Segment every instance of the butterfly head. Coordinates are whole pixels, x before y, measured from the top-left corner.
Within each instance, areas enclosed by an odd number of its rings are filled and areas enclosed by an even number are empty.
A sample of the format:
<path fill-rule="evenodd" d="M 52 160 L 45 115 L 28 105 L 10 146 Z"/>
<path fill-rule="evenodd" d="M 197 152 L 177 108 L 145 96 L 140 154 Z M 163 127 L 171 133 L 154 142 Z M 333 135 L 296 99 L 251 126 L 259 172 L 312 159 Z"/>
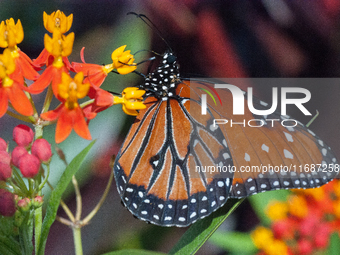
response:
<path fill-rule="evenodd" d="M 180 80 L 179 77 L 179 67 L 177 63 L 177 59 L 175 55 L 170 52 L 166 52 L 163 56 L 161 62 L 155 71 L 151 73 L 146 76 L 145 81 L 143 85 L 141 85 L 141 89 L 147 90 L 145 96 L 152 96 L 157 98 L 162 99 L 175 96 L 175 90 Z"/>

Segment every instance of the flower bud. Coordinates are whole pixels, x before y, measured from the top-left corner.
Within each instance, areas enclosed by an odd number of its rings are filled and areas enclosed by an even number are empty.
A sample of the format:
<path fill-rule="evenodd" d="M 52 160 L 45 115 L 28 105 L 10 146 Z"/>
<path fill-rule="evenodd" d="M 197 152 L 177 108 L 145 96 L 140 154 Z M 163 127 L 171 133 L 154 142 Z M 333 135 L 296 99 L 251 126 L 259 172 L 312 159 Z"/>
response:
<path fill-rule="evenodd" d="M 13 216 L 16 210 L 14 198 L 14 195 L 10 192 L 4 189 L 0 189 L 0 214 L 4 216 Z"/>
<path fill-rule="evenodd" d="M 18 146 L 14 148 L 12 152 L 12 162 L 14 166 L 19 167 L 19 162 L 22 156 L 23 156 L 29 153 L 27 151 L 25 148 L 26 147 Z"/>
<path fill-rule="evenodd" d="M 0 138 L 0 151 L 6 151 L 7 147 L 7 144 L 4 139 Z"/>
<path fill-rule="evenodd" d="M 24 211 L 25 212 L 29 210 L 31 205 L 31 202 L 29 198 L 24 198 L 20 200 L 19 200 L 17 204 L 20 210 Z"/>
<path fill-rule="evenodd" d="M 42 138 L 34 141 L 34 142 L 31 149 L 31 153 L 37 157 L 40 161 L 44 162 L 48 162 L 50 159 L 52 155 L 51 146 L 48 142 L 48 141 Z"/>
<path fill-rule="evenodd" d="M 1 180 L 5 181 L 6 179 L 11 177 L 12 173 L 12 170 L 10 164 L 11 159 L 9 154 L 5 151 L 1 151 L 0 149 L 0 180 Z"/>
<path fill-rule="evenodd" d="M 39 159 L 35 156 L 31 154 L 26 154 L 21 157 L 19 163 L 19 168 L 23 176 L 27 178 L 31 178 L 35 177 L 38 173 L 40 168 L 40 163 Z"/>
<path fill-rule="evenodd" d="M 35 208 L 37 208 L 41 206 L 42 206 L 43 202 L 43 197 L 41 196 L 36 196 L 33 201 L 32 203 Z"/>
<path fill-rule="evenodd" d="M 25 147 L 29 145 L 33 140 L 34 136 L 34 134 L 31 128 L 25 125 L 21 124 L 20 124 L 14 128 L 13 131 L 13 139 L 19 146 L 23 146 Z"/>

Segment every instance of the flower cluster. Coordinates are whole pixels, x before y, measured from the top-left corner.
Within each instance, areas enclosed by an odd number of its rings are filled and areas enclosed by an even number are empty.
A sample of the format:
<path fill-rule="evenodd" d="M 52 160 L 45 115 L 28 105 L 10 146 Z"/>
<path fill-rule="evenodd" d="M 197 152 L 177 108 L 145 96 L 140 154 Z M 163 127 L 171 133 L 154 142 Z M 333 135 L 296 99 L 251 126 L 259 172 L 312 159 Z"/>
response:
<path fill-rule="evenodd" d="M 266 254 L 270 255 L 279 254 L 296 254 L 307 255 L 322 251 L 328 247 L 331 234 L 335 232 L 340 233 L 339 229 L 340 223 L 340 180 L 337 179 L 317 189 L 297 190 L 293 190 L 294 194 L 289 196 L 287 202 L 275 201 L 268 205 L 266 212 L 267 216 L 272 220 L 271 228 L 267 228 L 262 226 L 257 227 L 252 233 L 252 237 L 254 244 L 262 251 L 258 254 Z"/>
<path fill-rule="evenodd" d="M 67 16 L 59 10 L 49 15 L 44 12 L 43 17 L 44 28 L 50 33 L 44 35 L 44 48 L 36 60 L 32 60 L 16 46 L 24 40 L 24 32 L 20 19 L 15 23 L 13 18 L 0 22 L 0 47 L 4 48 L 0 58 L 0 118 L 7 114 L 22 121 L 34 125 L 35 132 L 28 126 L 21 124 L 15 127 L 13 131 L 13 139 L 16 144 L 14 148 L 0 137 L 0 235 L 1 243 L 11 244 L 17 250 L 19 245 L 21 250 L 14 254 L 22 252 L 33 254 L 32 239 L 35 239 L 36 253 L 42 254 L 37 249 L 45 249 L 39 246 L 47 237 L 46 233 L 42 234 L 42 210 L 41 206 L 43 202 L 42 188 L 47 184 L 51 185 L 48 180 L 52 153 L 50 142 L 42 138 L 44 127 L 56 123 L 55 142 L 60 143 L 66 139 L 73 130 L 81 137 L 85 139 L 92 139 L 88 126 L 89 121 L 96 117 L 97 113 L 117 104 L 122 104 L 123 111 L 127 114 L 136 116 L 139 110 L 147 108 L 143 103 L 144 91 L 137 88 L 127 88 L 117 97 L 99 87 L 111 71 L 123 75 L 136 71 L 137 65 L 134 61 L 134 57 L 124 45 L 113 51 L 111 56 L 112 63 L 105 65 L 100 65 L 85 63 L 84 56 L 84 48 L 81 52 L 82 63 L 70 63 L 68 58 L 72 52 L 75 34 L 69 31 L 72 25 L 73 15 Z M 31 94 L 39 94 L 47 90 L 42 110 L 38 112 Z M 49 109 L 53 98 L 59 100 L 59 105 L 54 109 Z M 69 214 L 70 219 L 78 224 L 80 220 Z M 62 152 L 57 150 L 58 155 L 67 164 Z M 77 189 L 76 181 L 74 176 L 73 183 Z M 5 250 L 0 246 L 1 253 Z M 93 210 L 99 210 L 100 205 Z M 80 217 L 77 211 L 76 217 Z"/>
<path fill-rule="evenodd" d="M 23 177 L 28 178 L 33 178 L 39 174 L 40 170 L 42 170 L 42 163 L 48 165 L 52 156 L 51 145 L 46 140 L 42 138 L 34 140 L 34 132 L 27 125 L 20 124 L 13 129 L 13 139 L 17 145 L 10 154 L 8 151 L 8 144 L 0 137 L 0 181 L 4 182 L 9 181 L 11 185 L 11 188 L 5 183 L 1 185 L 5 188 L 0 190 L 0 215 L 7 216 L 12 216 L 16 210 L 15 197 L 17 202 L 17 206 L 21 208 L 23 203 L 27 204 L 29 200 L 30 205 L 31 203 L 29 197 L 33 197 L 33 201 L 40 190 L 31 191 L 26 189 L 17 173 L 18 168 Z M 15 194 L 9 191 L 10 189 L 14 190 Z"/>
<path fill-rule="evenodd" d="M 49 15 L 44 12 L 43 19 L 45 28 L 51 35 L 45 33 L 44 42 L 44 48 L 38 58 L 33 61 L 16 46 L 24 39 L 23 29 L 19 19 L 16 24 L 12 18 L 0 24 L 0 47 L 6 48 L 0 56 L 0 118 L 7 112 L 14 116 L 19 116 L 8 111 L 9 106 L 21 115 L 29 117 L 24 120 L 43 127 L 57 122 L 55 141 L 59 143 L 65 140 L 73 130 L 81 137 L 85 139 L 92 139 L 87 123 L 96 116 L 98 112 L 102 111 L 115 104 L 122 104 L 125 114 L 137 115 L 139 108 L 144 110 L 145 106 L 142 102 L 142 96 L 144 92 L 135 88 L 133 94 L 130 87 L 122 97 L 114 96 L 110 93 L 99 88 L 109 73 L 116 69 L 118 74 L 127 74 L 134 71 L 138 66 L 134 63 L 134 58 L 130 51 L 125 51 L 126 46 L 122 46 L 111 53 L 112 63 L 105 65 L 100 65 L 85 63 L 84 58 L 84 50 L 81 51 L 82 63 L 70 63 L 68 57 L 72 52 L 73 44 L 75 36 L 73 32 L 68 33 L 72 25 L 73 15 L 67 16 L 59 10 Z M 48 88 L 51 93 L 47 93 L 46 100 L 39 117 L 30 94 L 39 94 Z M 60 105 L 54 110 L 48 110 L 53 95 L 60 101 Z M 27 86 L 25 80 L 33 80 L 33 85 Z M 83 103 L 78 102 L 88 96 L 91 99 Z M 44 69 L 40 76 L 37 71 Z"/>

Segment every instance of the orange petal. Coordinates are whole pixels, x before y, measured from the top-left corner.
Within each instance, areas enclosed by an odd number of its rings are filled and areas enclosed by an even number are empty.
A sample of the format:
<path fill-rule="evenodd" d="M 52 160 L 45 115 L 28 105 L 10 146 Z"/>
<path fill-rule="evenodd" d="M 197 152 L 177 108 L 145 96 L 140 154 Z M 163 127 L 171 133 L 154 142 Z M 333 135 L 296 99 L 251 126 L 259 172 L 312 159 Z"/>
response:
<path fill-rule="evenodd" d="M 45 120 L 49 121 L 53 121 L 57 119 L 59 116 L 63 106 L 62 104 L 61 106 L 57 108 L 54 110 L 49 111 L 41 114 L 40 117 Z"/>
<path fill-rule="evenodd" d="M 40 54 L 37 59 L 33 60 L 33 65 L 39 67 L 47 64 L 49 56 L 52 55 L 44 48 Z"/>
<path fill-rule="evenodd" d="M 89 130 L 85 120 L 84 115 L 81 108 L 78 107 L 73 110 L 74 112 L 73 121 L 74 126 L 73 127 L 76 133 L 81 137 L 85 139 L 91 140 L 92 138 Z"/>
<path fill-rule="evenodd" d="M 95 96 L 95 101 L 98 106 L 112 106 L 114 101 L 114 96 L 110 93 L 106 91 L 101 89 L 97 89 L 96 98 Z"/>
<path fill-rule="evenodd" d="M 27 79 L 31 80 L 35 80 L 38 79 L 39 75 L 34 69 L 31 64 L 31 63 L 27 61 L 27 59 L 23 56 L 22 55 L 20 50 L 19 53 L 20 57 L 15 59 L 16 65 L 19 66 L 23 76 Z"/>
<path fill-rule="evenodd" d="M 5 89 L 4 89 L 0 87 L 0 118 L 6 113 L 8 106 L 8 99 L 6 94 Z"/>
<path fill-rule="evenodd" d="M 56 143 L 60 143 L 66 139 L 70 134 L 72 130 L 73 125 L 72 120 L 72 115 L 71 117 L 68 113 L 68 109 L 64 107 L 61 110 L 56 127 L 56 131 L 55 138 Z"/>
<path fill-rule="evenodd" d="M 45 70 L 37 80 L 25 90 L 29 92 L 29 93 L 36 94 L 37 94 L 41 93 L 44 89 L 48 87 L 52 80 L 54 75 L 54 67 L 52 66 L 50 66 L 45 69 Z"/>
<path fill-rule="evenodd" d="M 23 91 L 20 89 L 18 84 L 14 83 L 11 88 L 11 89 L 8 90 L 8 96 L 15 110 L 19 113 L 25 116 L 29 116 L 33 115 L 34 112 L 31 103 Z"/>

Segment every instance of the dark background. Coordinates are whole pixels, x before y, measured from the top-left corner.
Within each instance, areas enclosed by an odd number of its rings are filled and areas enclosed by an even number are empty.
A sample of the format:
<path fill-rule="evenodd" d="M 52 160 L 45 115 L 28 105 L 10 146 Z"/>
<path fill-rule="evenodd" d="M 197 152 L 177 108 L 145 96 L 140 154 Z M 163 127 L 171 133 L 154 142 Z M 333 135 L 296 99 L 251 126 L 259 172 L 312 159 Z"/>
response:
<path fill-rule="evenodd" d="M 24 27 L 25 39 L 18 47 L 33 59 L 37 57 L 43 48 L 43 37 L 46 32 L 43 26 L 43 11 L 50 13 L 59 9 L 67 15 L 73 12 L 74 20 L 71 30 L 76 36 L 73 52 L 69 59 L 80 62 L 79 54 L 80 48 L 85 47 L 85 58 L 88 63 L 106 64 L 110 63 L 110 54 L 116 48 L 124 44 L 134 53 L 139 50 L 152 50 L 161 54 L 168 48 L 154 29 L 147 27 L 143 22 L 132 15 L 125 15 L 131 11 L 146 14 L 156 26 L 177 55 L 182 77 L 239 77 L 260 78 L 273 77 L 316 78 L 339 77 L 339 53 L 340 49 L 339 24 L 340 1 L 334 0 L 297 1 L 277 0 L 200 1 L 196 0 L 173 1 L 78 1 L 0 1 L 0 19 L 4 20 L 9 18 L 20 19 Z M 113 249 L 140 248 L 168 252 L 186 229 L 164 228 L 149 225 L 136 219 L 121 205 L 118 193 L 114 185 L 103 207 L 88 226 L 84 227 L 82 233 L 83 238 L 84 254 L 99 254 Z M 90 123 L 91 135 L 98 140 L 90 159 L 78 175 L 82 188 L 84 217 L 92 209 L 100 198 L 111 170 L 108 165 L 111 155 L 117 153 L 133 118 L 124 116 L 119 106 L 107 110 Z M 310 128 L 332 147 L 336 155 L 340 156 L 339 131 L 339 104 L 340 86 L 329 86 L 321 80 L 320 84 L 314 85 L 309 88 L 312 93 L 312 101 L 307 108 L 314 114 L 316 109 L 320 111 L 320 115 Z M 73 246 L 72 231 L 67 227 L 57 222 L 52 227 L 47 246 L 46 254 L 73 254 Z M 258 222 L 248 203 L 243 203 L 221 229 L 251 230 Z M 104 82 L 103 88 L 120 93 L 124 87 L 137 85 L 142 80 L 135 73 L 124 76 L 113 75 Z M 69 139 L 58 146 L 63 149 L 69 161 L 88 143 L 73 134 Z M 5 117 L 0 120 L 0 135 L 10 142 L 12 129 L 18 122 L 9 117 Z M 56 155 L 53 159 L 55 164 L 51 178 L 54 184 L 64 167 Z M 198 253 L 202 254 L 225 254 L 223 250 L 206 243 Z M 269 99 L 271 94 L 261 88 L 255 88 L 257 96 L 264 100 Z M 53 144 L 53 128 L 48 127 L 43 135 Z M 65 199 L 71 208 L 75 205 L 71 189 Z M 299 115 L 293 109 L 288 114 L 301 118 L 302 123 L 307 123 L 309 119 Z M 145 60 L 150 56 L 146 54 L 139 54 L 135 57 L 137 62 Z M 144 74 L 148 68 L 148 63 L 139 66 L 137 70 Z M 43 101 L 43 96 L 35 96 L 35 101 L 41 105 Z"/>

